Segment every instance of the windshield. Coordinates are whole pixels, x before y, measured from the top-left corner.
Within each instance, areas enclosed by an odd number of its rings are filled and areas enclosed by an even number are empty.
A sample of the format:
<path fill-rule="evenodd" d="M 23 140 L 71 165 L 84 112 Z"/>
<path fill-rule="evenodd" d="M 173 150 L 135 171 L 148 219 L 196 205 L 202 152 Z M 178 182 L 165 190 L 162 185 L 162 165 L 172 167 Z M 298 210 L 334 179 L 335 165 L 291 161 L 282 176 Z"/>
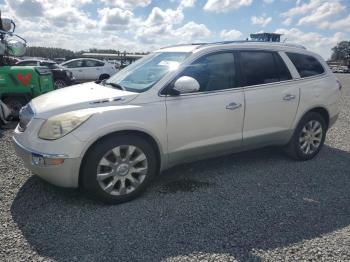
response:
<path fill-rule="evenodd" d="M 141 93 L 149 89 L 154 85 L 161 79 L 169 72 L 176 70 L 179 66 L 185 59 L 189 53 L 179 52 L 155 52 L 141 59 L 122 70 L 106 81 L 105 84 L 121 88 L 128 91 Z"/>

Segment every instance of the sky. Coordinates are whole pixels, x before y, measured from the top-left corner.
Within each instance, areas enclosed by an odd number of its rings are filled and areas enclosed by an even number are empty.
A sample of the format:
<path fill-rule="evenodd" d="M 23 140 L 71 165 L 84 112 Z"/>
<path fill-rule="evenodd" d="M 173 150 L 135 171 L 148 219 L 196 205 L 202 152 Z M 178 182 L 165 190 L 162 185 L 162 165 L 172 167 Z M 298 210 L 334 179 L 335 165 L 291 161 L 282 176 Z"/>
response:
<path fill-rule="evenodd" d="M 13 19 L 17 25 L 17 33 L 26 38 L 30 46 L 60 47 L 77 51 L 91 48 L 125 50 L 129 52 L 151 51 L 167 45 L 198 42 L 208 42 L 228 40 L 242 40 L 248 38 L 250 33 L 263 32 L 275 32 L 283 34 L 282 40 L 291 43 L 302 44 L 311 50 L 320 54 L 326 59 L 331 56 L 331 48 L 341 41 L 350 39 L 350 0 L 200 0 L 71 0 L 0 0 L 0 7 L 3 16 Z"/>

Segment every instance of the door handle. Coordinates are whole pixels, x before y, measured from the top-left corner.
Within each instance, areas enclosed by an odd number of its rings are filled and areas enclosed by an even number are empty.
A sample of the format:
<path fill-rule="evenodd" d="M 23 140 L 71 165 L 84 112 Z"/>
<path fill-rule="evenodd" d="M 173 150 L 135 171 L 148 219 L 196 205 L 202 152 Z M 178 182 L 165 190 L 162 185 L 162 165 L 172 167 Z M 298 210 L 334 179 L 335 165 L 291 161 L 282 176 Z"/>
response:
<path fill-rule="evenodd" d="M 230 110 L 234 110 L 239 108 L 243 105 L 242 104 L 233 102 L 231 103 L 230 104 L 226 106 L 226 109 Z"/>
<path fill-rule="evenodd" d="M 288 94 L 284 96 L 283 99 L 285 101 L 290 101 L 295 99 L 296 97 L 297 96 L 290 94 Z"/>

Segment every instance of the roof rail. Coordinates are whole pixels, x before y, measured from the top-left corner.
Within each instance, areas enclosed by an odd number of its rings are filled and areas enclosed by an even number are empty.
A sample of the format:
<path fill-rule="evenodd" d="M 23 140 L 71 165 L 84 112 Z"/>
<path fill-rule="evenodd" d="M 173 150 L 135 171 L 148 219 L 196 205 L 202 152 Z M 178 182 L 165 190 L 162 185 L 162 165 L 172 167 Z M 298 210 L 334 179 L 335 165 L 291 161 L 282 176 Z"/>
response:
<path fill-rule="evenodd" d="M 160 48 L 161 49 L 169 48 L 174 47 L 187 46 L 191 45 L 198 46 L 198 48 L 209 45 L 216 45 L 233 44 L 238 43 L 236 44 L 243 43 L 262 43 L 281 46 L 286 46 L 304 49 L 306 49 L 306 47 L 302 45 L 298 44 L 287 43 L 281 42 L 267 42 L 263 41 L 247 40 L 236 40 L 234 41 L 226 41 L 212 42 L 204 43 L 206 42 L 192 43 L 186 44 L 182 44 L 167 46 Z"/>

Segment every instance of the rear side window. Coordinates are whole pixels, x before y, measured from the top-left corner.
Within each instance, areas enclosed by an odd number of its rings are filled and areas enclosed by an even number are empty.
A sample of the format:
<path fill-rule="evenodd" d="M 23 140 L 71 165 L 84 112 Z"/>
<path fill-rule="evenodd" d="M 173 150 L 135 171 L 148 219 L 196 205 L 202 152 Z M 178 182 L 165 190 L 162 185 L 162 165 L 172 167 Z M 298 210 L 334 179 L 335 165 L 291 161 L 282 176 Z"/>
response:
<path fill-rule="evenodd" d="M 280 74 L 282 74 L 283 68 L 280 73 L 275 61 L 276 59 L 273 52 L 259 51 L 241 51 L 240 53 L 242 72 L 245 79 L 246 85 L 247 86 L 266 84 L 280 81 Z M 283 73 L 286 74 L 286 72 Z"/>
<path fill-rule="evenodd" d="M 286 53 L 296 68 L 302 78 L 318 75 L 324 73 L 324 69 L 320 62 L 315 58 L 313 56 L 301 54 L 293 53 Z"/>

